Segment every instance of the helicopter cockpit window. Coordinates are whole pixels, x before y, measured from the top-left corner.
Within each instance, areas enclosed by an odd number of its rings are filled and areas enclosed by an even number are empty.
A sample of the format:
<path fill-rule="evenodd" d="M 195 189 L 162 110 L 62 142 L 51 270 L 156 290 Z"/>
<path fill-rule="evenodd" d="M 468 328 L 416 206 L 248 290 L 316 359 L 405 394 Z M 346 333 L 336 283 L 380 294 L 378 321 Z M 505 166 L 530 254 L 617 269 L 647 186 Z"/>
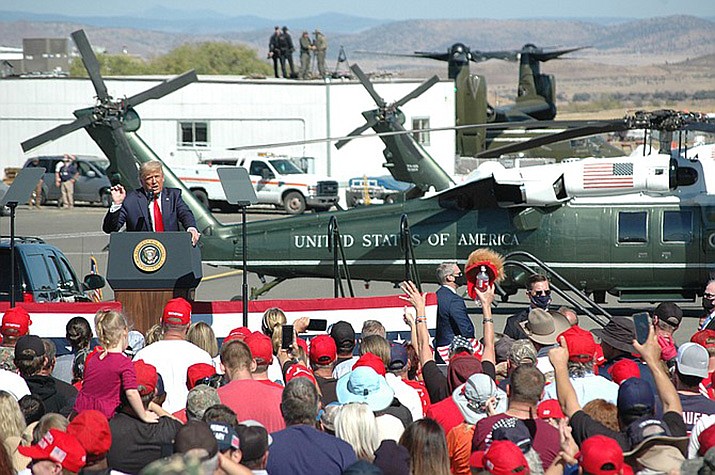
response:
<path fill-rule="evenodd" d="M 663 214 L 663 242 L 677 242 L 688 243 L 692 241 L 692 235 L 693 217 L 691 211 L 665 211 Z"/>
<path fill-rule="evenodd" d="M 645 243 L 648 241 L 647 228 L 647 212 L 619 212 L 618 223 L 618 243 Z"/>

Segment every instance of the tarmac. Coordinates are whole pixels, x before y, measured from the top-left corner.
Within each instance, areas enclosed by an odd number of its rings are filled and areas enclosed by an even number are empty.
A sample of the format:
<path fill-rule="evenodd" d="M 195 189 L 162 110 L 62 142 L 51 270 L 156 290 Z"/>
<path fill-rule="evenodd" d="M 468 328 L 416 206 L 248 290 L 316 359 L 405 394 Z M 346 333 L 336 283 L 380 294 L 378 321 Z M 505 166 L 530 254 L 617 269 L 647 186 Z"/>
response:
<path fill-rule="evenodd" d="M 17 208 L 15 225 L 16 235 L 38 237 L 60 248 L 71 262 L 79 279 L 90 272 L 90 255 L 97 259 L 100 274 L 106 276 L 109 238 L 100 228 L 106 211 L 103 207 L 78 204 L 72 209 L 61 209 L 49 203 L 40 210 L 32 209 L 24 205 Z M 240 299 L 242 281 L 241 270 L 203 265 L 203 279 L 196 291 L 196 301 L 206 301 Z M 328 279 L 302 278 L 283 282 L 259 298 L 264 299 L 333 298 L 333 281 Z M 686 342 L 697 329 L 697 318 L 702 311 L 701 305 L 699 301 L 679 303 L 686 316 L 675 336 L 678 343 Z M 496 332 L 502 331 L 507 317 L 528 305 L 524 292 L 520 292 L 505 302 L 497 302 L 494 311 Z M 353 281 L 356 296 L 382 296 L 400 293 L 391 283 Z M 610 295 L 605 308 L 614 315 L 630 315 L 639 311 L 652 309 L 658 303 L 622 304 Z M 251 208 L 247 216 L 248 221 L 272 219 L 290 219 L 286 214 L 273 208 Z M 215 213 L 217 220 L 226 223 L 240 223 L 240 214 L 228 213 Z M 467 302 L 478 333 L 482 330 L 479 317 L 481 311 L 471 302 Z M 1 217 L 0 222 L 0 232 L 4 237 L 10 234 L 10 217 Z M 256 275 L 248 273 L 248 288 L 262 286 Z M 588 329 L 600 326 L 581 315 L 581 326 Z M 114 294 L 108 284 L 103 290 L 104 300 L 111 300 Z M 423 284 L 423 291 L 436 292 L 437 284 Z M 565 304 L 556 296 L 552 305 Z M 446 261 L 455 256 L 445 256 Z"/>

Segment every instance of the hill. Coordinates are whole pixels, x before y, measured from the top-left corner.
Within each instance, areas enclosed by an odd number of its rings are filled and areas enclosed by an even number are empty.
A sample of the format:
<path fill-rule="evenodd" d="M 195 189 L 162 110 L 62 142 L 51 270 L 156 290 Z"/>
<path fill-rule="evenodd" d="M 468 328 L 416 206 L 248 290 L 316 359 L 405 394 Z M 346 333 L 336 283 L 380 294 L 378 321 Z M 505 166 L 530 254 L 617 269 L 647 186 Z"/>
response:
<path fill-rule="evenodd" d="M 378 20 L 334 14 L 288 20 L 264 19 L 256 17 L 239 17 L 229 18 L 203 13 L 204 17 L 188 18 L 179 13 L 168 14 L 161 20 L 152 19 L 162 12 L 154 12 L 145 18 L 113 17 L 74 18 L 58 21 L 39 16 L 44 21 L 30 21 L 18 18 L 19 14 L 11 12 L 0 12 L 0 46 L 20 46 L 22 38 L 64 36 L 79 28 L 85 28 L 94 44 L 115 53 L 125 47 L 132 53 L 147 57 L 165 53 L 179 44 L 189 41 L 226 40 L 247 43 L 263 53 L 274 24 L 291 26 L 295 40 L 303 29 L 311 31 L 317 26 L 327 33 L 330 43 L 329 57 L 337 58 L 338 46 L 343 45 L 349 55 L 358 50 L 404 53 L 415 51 L 446 51 L 451 44 L 460 41 L 473 49 L 484 50 L 518 48 L 525 44 L 573 46 L 593 46 L 590 50 L 579 52 L 579 56 L 599 56 L 601 61 L 608 62 L 608 56 L 631 55 L 639 62 L 638 55 L 657 55 L 678 61 L 715 52 L 715 22 L 691 16 L 661 17 L 617 23 L 560 19 L 504 20 L 482 19 L 446 20 L 412 20 L 384 23 Z M 385 58 L 375 61 L 384 67 L 394 64 L 398 66 L 405 61 Z"/>

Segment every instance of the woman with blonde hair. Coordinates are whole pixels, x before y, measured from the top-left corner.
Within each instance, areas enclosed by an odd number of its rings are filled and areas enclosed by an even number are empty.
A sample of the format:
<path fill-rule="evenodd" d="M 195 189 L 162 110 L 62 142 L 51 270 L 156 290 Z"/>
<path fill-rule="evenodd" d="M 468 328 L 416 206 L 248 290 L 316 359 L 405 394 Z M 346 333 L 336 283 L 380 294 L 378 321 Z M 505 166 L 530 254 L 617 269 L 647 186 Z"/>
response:
<path fill-rule="evenodd" d="M 263 333 L 271 338 L 273 346 L 273 352 L 275 356 L 281 348 L 282 332 L 282 325 L 287 324 L 287 319 L 285 313 L 280 308 L 274 307 L 266 310 L 263 316 L 261 328 L 262 333 Z"/>
<path fill-rule="evenodd" d="M 266 310 L 263 316 L 260 331 L 271 338 L 273 353 L 273 359 L 268 368 L 268 379 L 279 384 L 283 384 L 284 378 L 280 362 L 277 357 L 278 353 L 281 348 L 282 338 L 282 325 L 287 324 L 287 319 L 285 314 L 280 308 L 274 307 Z"/>
<path fill-rule="evenodd" d="M 188 330 L 186 339 L 200 348 L 206 351 L 214 360 L 219 354 L 219 349 L 216 337 L 214 332 L 210 325 L 202 321 L 198 321 L 190 325 Z"/>
<path fill-rule="evenodd" d="M 360 345 L 360 354 L 361 356 L 367 353 L 372 353 L 379 357 L 383 362 L 386 368 L 388 367 L 391 361 L 391 352 L 390 343 L 383 337 L 379 335 L 369 335 L 362 338 Z"/>
<path fill-rule="evenodd" d="M 163 328 L 161 324 L 156 324 L 149 328 L 150 329 L 146 332 L 145 341 L 145 346 L 147 346 L 163 339 Z"/>
<path fill-rule="evenodd" d="M 335 418 L 335 435 L 339 438 L 349 443 L 355 451 L 358 459 L 370 462 L 374 461 L 374 453 L 379 444 L 378 430 L 375 416 L 366 403 L 349 403 L 340 407 Z"/>
<path fill-rule="evenodd" d="M 26 445 L 23 440 L 23 433 L 26 427 L 25 420 L 17 400 L 8 392 L 4 391 L 0 391 L 0 438 L 7 452 L 13 460 L 13 465 L 16 471 L 22 470 L 26 467 L 30 460 L 19 453 L 17 449 L 18 445 Z"/>

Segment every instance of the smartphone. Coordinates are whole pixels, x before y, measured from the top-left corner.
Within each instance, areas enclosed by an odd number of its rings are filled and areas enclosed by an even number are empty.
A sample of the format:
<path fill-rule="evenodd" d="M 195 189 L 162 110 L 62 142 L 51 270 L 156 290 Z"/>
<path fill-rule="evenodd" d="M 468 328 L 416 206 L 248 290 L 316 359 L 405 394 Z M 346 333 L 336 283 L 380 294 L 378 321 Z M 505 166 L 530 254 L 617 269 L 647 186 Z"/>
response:
<path fill-rule="evenodd" d="M 326 331 L 327 329 L 327 320 L 325 319 L 313 319 L 311 318 L 308 325 L 306 330 L 309 331 Z"/>
<path fill-rule="evenodd" d="M 293 325 L 282 325 L 282 332 L 281 349 L 288 349 L 292 348 L 294 337 L 294 329 Z"/>
<path fill-rule="evenodd" d="M 641 313 L 634 314 L 633 317 L 635 329 L 636 339 L 640 345 L 645 343 L 648 337 L 650 330 L 651 324 L 649 314 L 646 312 L 639 312 Z"/>

